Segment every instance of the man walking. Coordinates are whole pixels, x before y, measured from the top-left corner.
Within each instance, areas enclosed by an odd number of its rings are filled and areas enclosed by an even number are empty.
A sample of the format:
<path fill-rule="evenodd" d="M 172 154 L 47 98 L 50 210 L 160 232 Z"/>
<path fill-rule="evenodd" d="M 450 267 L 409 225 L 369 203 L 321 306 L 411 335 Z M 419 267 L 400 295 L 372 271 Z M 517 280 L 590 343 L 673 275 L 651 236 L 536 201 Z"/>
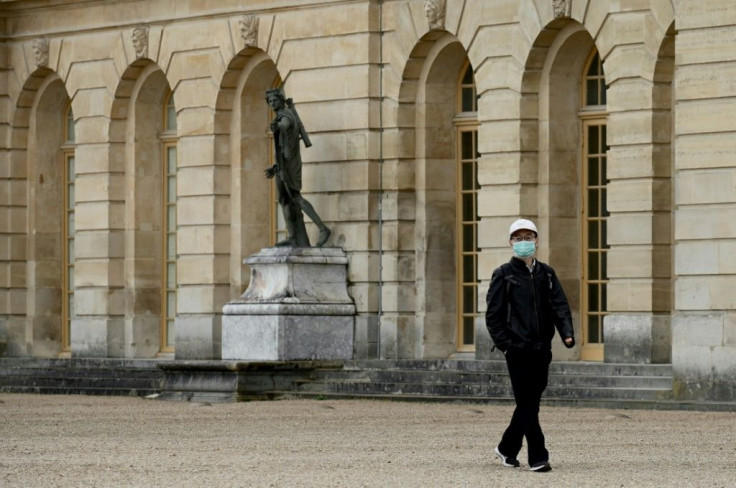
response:
<path fill-rule="evenodd" d="M 575 345 L 573 324 L 567 299 L 554 271 L 550 266 L 535 259 L 538 242 L 538 232 L 534 222 L 520 218 L 509 227 L 509 244 L 513 252 L 511 260 L 493 271 L 487 298 L 486 324 L 496 348 L 504 352 L 516 404 L 511 421 L 495 451 L 505 467 L 520 467 L 520 462 L 516 458 L 521 449 L 523 436 L 527 439 L 529 467 L 536 472 L 550 471 L 549 457 L 538 416 L 541 396 L 547 385 L 549 365 L 551 361 L 551 343 L 556 327 L 566 347 L 570 348 Z"/>

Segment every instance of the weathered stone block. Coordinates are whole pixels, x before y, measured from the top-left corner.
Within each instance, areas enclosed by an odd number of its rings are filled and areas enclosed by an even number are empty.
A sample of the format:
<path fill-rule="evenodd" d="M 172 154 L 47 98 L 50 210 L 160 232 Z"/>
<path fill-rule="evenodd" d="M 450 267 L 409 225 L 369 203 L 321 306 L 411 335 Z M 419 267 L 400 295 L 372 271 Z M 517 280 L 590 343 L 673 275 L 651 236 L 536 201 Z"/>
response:
<path fill-rule="evenodd" d="M 220 284 L 201 285 L 180 285 L 177 289 L 177 310 L 179 314 L 219 314 L 223 306 L 229 300 L 229 286 Z"/>
<path fill-rule="evenodd" d="M 605 339 L 604 358 L 605 362 L 642 364 L 651 363 L 666 363 L 670 361 L 671 343 L 670 317 L 647 314 L 625 314 L 615 313 L 604 317 L 604 331 Z"/>
<path fill-rule="evenodd" d="M 353 316 L 289 315 L 225 315 L 223 318 L 222 359 L 263 360 L 338 359 L 353 359 Z"/>
<path fill-rule="evenodd" d="M 707 347 L 720 346 L 724 344 L 724 316 L 720 313 L 677 313 L 673 319 L 672 340 L 674 349 L 686 347 Z"/>
<path fill-rule="evenodd" d="M 694 171 L 682 172 L 678 174 L 676 189 L 679 205 L 734 203 L 734 192 L 736 185 L 736 179 L 733 169 L 726 169 L 722 170 Z M 702 191 L 705 187 L 709 191 Z"/>
<path fill-rule="evenodd" d="M 72 320 L 70 327 L 72 357 L 123 357 L 124 326 L 122 317 L 118 318 L 78 318 Z"/>
<path fill-rule="evenodd" d="M 192 317 L 178 316 L 175 322 L 175 353 L 176 359 L 220 359 L 222 348 L 222 320 L 219 315 L 211 316 Z"/>
<path fill-rule="evenodd" d="M 342 250 L 334 248 L 265 248 L 245 261 L 251 268 L 251 283 L 241 298 L 230 302 L 224 307 L 222 359 L 270 360 L 293 359 L 347 359 L 353 357 L 353 319 L 355 308 L 347 290 L 347 258 Z"/>

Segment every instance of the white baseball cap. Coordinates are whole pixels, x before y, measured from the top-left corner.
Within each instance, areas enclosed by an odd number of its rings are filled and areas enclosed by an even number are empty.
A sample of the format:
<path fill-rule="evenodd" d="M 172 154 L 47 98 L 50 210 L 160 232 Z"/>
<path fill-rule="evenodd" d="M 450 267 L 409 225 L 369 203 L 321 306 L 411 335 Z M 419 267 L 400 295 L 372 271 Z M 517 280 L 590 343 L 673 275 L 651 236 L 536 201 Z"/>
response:
<path fill-rule="evenodd" d="M 509 236 L 513 235 L 516 231 L 521 230 L 529 230 L 533 232 L 538 235 L 537 229 L 535 225 L 532 221 L 525 219 L 519 219 L 511 224 L 509 231 Z"/>

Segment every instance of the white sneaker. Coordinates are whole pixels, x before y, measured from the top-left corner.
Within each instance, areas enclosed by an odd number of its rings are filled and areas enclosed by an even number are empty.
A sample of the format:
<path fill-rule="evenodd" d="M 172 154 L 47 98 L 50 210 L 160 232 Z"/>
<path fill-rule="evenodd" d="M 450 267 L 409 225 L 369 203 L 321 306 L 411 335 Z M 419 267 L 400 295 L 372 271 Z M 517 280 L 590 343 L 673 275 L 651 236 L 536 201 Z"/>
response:
<path fill-rule="evenodd" d="M 507 467 L 520 467 L 520 463 L 517 459 L 504 456 L 499 450 L 497 446 L 494 450 L 494 451 L 497 456 L 502 462 L 503 465 Z"/>
<path fill-rule="evenodd" d="M 548 462 L 538 462 L 540 463 L 536 463 L 530 467 L 530 471 L 539 472 L 547 472 L 553 470 Z"/>

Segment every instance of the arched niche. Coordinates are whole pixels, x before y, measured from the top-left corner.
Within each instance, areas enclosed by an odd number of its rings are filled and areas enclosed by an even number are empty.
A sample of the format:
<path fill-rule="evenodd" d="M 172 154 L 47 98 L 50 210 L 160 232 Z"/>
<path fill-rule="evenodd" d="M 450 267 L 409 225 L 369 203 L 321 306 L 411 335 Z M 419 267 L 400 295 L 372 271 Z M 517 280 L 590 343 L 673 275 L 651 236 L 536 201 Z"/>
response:
<path fill-rule="evenodd" d="M 416 342 L 420 358 L 445 358 L 456 351 L 457 293 L 458 281 L 456 265 L 457 187 L 457 145 L 454 121 L 457 109 L 458 80 L 467 61 L 467 54 L 461 43 L 451 36 L 446 35 L 435 41 L 429 51 L 418 81 L 416 112 L 416 163 L 415 172 L 416 220 L 414 237 L 416 264 Z"/>
<path fill-rule="evenodd" d="M 230 272 L 230 298 L 236 298 L 243 292 L 249 281 L 250 270 L 242 261 L 259 250 L 272 244 L 274 210 L 271 180 L 266 179 L 265 171 L 272 163 L 272 143 L 269 126 L 271 111 L 265 100 L 266 90 L 280 85 L 281 79 L 274 63 L 264 52 L 254 48 L 247 48 L 232 60 L 223 78 L 217 103 L 216 120 L 216 132 L 217 146 L 216 165 L 229 165 L 231 177 Z"/>
<path fill-rule="evenodd" d="M 124 228 L 123 232 L 125 301 L 124 308 L 124 332 L 108 346 L 113 356 L 136 357 L 153 357 L 161 351 L 162 343 L 164 239 L 163 222 L 163 143 L 161 137 L 164 130 L 164 104 L 171 88 L 161 68 L 148 60 L 138 60 L 126 70 L 117 89 L 112 109 L 110 128 L 110 171 L 124 173 Z"/>
<path fill-rule="evenodd" d="M 64 121 L 66 109 L 69 104 L 69 97 L 61 80 L 54 74 L 49 72 L 38 87 L 30 112 L 28 130 L 26 160 L 27 164 L 27 260 L 26 267 L 27 305 L 26 338 L 31 339 L 27 345 L 29 354 L 36 357 L 56 357 L 62 350 L 63 309 L 62 305 L 64 285 L 63 281 L 64 223 L 64 161 L 60 150 L 64 140 Z"/>

